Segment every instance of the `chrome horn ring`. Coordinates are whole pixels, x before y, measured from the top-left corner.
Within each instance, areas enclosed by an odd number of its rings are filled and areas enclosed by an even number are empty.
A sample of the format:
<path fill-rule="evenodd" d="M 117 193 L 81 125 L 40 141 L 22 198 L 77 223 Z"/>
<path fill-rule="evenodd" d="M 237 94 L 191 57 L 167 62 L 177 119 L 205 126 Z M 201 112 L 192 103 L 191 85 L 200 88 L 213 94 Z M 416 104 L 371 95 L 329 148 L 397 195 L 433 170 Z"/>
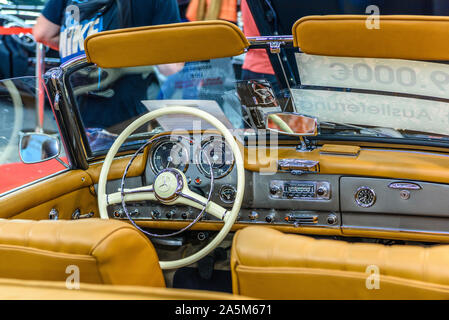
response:
<path fill-rule="evenodd" d="M 165 238 L 178 235 L 188 230 L 199 221 L 203 217 L 210 202 L 214 187 L 214 180 L 213 167 L 211 163 L 209 155 L 205 154 L 205 158 L 209 166 L 210 170 L 211 181 L 209 194 L 205 204 L 201 203 L 199 204 L 203 207 L 199 215 L 187 226 L 175 232 L 168 234 L 154 234 L 147 231 L 138 226 L 131 216 L 126 206 L 125 197 L 126 196 L 125 189 L 125 184 L 126 176 L 132 164 L 139 154 L 149 145 L 160 139 L 165 138 L 164 135 L 151 139 L 136 151 L 128 163 L 121 180 L 121 201 L 122 207 L 127 218 L 133 226 L 143 233 L 151 237 L 158 238 Z M 157 192 L 155 186 L 152 190 L 160 203 L 167 204 L 180 196 L 190 199 L 189 197 L 181 192 L 185 183 L 182 179 L 182 175 L 175 169 L 167 169 L 160 172 L 157 176 L 153 185 L 155 185 L 158 178 L 161 174 L 168 173 L 173 174 L 177 180 L 177 187 L 172 197 L 164 198 L 166 197 L 160 197 Z M 189 140 L 185 137 L 179 135 L 178 138 Z M 181 183 L 178 179 L 181 178 Z M 202 149 L 200 152 L 204 152 Z"/>

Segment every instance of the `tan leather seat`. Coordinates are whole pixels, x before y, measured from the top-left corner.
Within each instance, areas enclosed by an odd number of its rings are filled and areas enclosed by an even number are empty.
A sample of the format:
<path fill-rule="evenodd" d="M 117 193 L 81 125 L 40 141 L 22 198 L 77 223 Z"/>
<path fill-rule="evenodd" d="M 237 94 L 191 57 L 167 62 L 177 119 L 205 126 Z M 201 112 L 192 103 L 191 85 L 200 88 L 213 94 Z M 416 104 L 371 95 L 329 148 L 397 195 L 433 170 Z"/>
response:
<path fill-rule="evenodd" d="M 150 241 L 130 225 L 122 222 L 110 220 L 89 219 L 77 221 L 36 221 L 14 220 L 0 220 L 0 278 L 53 281 L 66 281 L 68 277 L 75 276 L 79 269 L 80 283 L 166 287 L 156 252 Z"/>
<path fill-rule="evenodd" d="M 0 279 L 0 300 L 36 300 L 95 300 L 159 300 L 220 300 L 249 299 L 249 298 L 222 293 L 215 292 L 161 288 L 126 286 L 118 286 L 91 284 L 81 284 L 80 290 L 67 290 L 65 283 L 57 282 L 47 282 L 22 280 Z"/>
<path fill-rule="evenodd" d="M 334 240 L 317 240 L 313 238 L 296 235 L 290 235 L 265 227 L 249 227 L 238 232 L 235 236 L 232 249 L 231 262 L 234 294 L 265 299 L 449 299 L 449 245 L 427 247 L 394 245 L 390 246 L 375 244 L 351 243 Z M 373 273 L 377 267 L 380 274 L 378 281 Z"/>

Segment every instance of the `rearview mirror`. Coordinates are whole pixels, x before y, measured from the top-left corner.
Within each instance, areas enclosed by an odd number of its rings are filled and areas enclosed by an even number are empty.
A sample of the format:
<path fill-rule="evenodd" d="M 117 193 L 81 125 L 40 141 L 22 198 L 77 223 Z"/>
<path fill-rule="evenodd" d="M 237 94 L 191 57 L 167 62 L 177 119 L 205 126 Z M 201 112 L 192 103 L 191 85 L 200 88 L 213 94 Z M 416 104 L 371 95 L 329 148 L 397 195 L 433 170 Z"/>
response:
<path fill-rule="evenodd" d="M 272 113 L 267 115 L 266 120 L 266 127 L 268 130 L 284 134 L 298 136 L 316 136 L 318 133 L 318 126 L 317 119 L 293 113 Z"/>
<path fill-rule="evenodd" d="M 59 156 L 60 152 L 60 147 L 58 138 L 49 135 L 36 133 L 28 133 L 21 136 L 19 143 L 19 151 L 20 157 L 23 163 L 28 164 L 32 164 L 44 162 L 55 158 Z"/>

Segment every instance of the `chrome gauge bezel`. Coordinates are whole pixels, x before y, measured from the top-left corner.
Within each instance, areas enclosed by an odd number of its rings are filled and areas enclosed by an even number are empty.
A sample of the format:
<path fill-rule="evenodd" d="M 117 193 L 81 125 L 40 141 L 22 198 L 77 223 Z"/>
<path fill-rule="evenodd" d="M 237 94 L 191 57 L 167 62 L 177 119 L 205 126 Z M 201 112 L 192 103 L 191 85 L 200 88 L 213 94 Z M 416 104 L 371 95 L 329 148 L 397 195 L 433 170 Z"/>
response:
<path fill-rule="evenodd" d="M 184 167 L 183 174 L 184 172 L 185 174 L 189 167 L 190 159 L 190 152 L 188 148 L 180 141 L 175 141 L 168 137 L 169 138 L 164 138 L 159 141 L 158 141 L 151 146 L 149 154 L 149 163 L 152 170 L 155 174 L 160 174 L 158 173 L 162 170 L 158 170 L 156 165 L 155 162 L 155 154 L 158 149 L 162 146 L 167 143 L 180 145 L 182 149 L 186 156 L 187 162 L 183 163 Z"/>
<path fill-rule="evenodd" d="M 230 165 L 229 166 L 228 170 L 220 175 L 214 175 L 214 179 L 221 179 L 229 175 L 232 170 L 233 170 L 235 163 L 235 159 L 229 146 L 223 137 L 217 136 L 213 136 L 213 137 L 206 139 L 202 141 L 200 150 L 198 150 L 196 157 L 197 162 L 197 166 L 200 172 L 206 177 L 210 179 L 211 178 L 209 170 L 208 170 L 203 167 L 203 163 L 201 157 L 202 154 L 207 146 L 212 143 L 224 143 L 226 148 L 225 153 L 227 151 L 231 151 L 232 161 Z"/>
<path fill-rule="evenodd" d="M 369 187 L 363 186 L 358 188 L 354 196 L 357 205 L 363 208 L 369 208 L 373 206 L 376 202 L 377 198 L 375 191 L 371 188 Z M 364 203 L 360 201 L 359 196 L 362 191 L 366 191 L 371 193 L 373 200 L 368 203 Z"/>
<path fill-rule="evenodd" d="M 220 200 L 224 203 L 229 204 L 233 204 L 235 201 L 235 197 L 237 193 L 236 187 L 232 185 L 227 184 L 225 185 L 224 185 L 220 188 L 219 193 Z M 232 190 L 234 193 L 234 199 L 232 200 L 227 200 L 223 195 L 223 193 L 225 189 L 232 189 Z"/>

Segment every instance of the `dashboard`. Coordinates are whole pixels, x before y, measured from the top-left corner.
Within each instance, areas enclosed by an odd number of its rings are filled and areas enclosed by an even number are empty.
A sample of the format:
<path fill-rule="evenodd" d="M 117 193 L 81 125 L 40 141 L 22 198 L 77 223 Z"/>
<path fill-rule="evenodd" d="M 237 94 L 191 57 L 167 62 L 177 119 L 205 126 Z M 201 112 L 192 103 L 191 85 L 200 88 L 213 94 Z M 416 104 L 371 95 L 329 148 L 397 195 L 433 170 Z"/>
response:
<path fill-rule="evenodd" d="M 246 181 L 244 198 L 239 216 L 236 222 L 236 228 L 252 225 L 262 225 L 271 226 L 287 232 L 324 235 L 362 237 L 366 236 L 393 239 L 440 241 L 449 242 L 449 184 L 404 179 L 369 176 L 360 176 L 352 174 L 326 174 L 326 166 L 322 164 L 309 171 L 297 170 L 300 166 L 310 168 L 320 162 L 284 157 L 278 161 L 278 169 L 273 172 L 261 172 L 245 169 Z M 158 172 L 167 168 L 177 168 L 185 173 L 191 190 L 206 197 L 210 192 L 212 172 L 213 178 L 213 187 L 211 200 L 226 208 L 231 208 L 235 198 L 237 177 L 232 154 L 224 141 L 218 136 L 210 136 L 196 143 L 193 139 L 186 138 L 173 140 L 168 137 L 159 139 L 150 145 L 143 176 L 127 178 L 126 187 L 132 188 L 139 187 L 153 183 Z M 145 227 L 162 229 L 187 225 L 197 217 L 200 211 L 186 206 L 167 206 L 146 201 L 139 203 L 129 203 L 128 208 L 134 221 Z M 204 230 L 217 230 L 212 226 L 221 224 L 215 217 L 205 214 L 198 224 Z M 121 205 L 108 207 L 110 218 L 127 219 Z M 108 192 L 116 192 L 120 185 L 120 181 L 108 181 Z M 359 160 L 358 155 L 350 160 Z M 334 157 L 334 162 L 342 158 Z"/>

